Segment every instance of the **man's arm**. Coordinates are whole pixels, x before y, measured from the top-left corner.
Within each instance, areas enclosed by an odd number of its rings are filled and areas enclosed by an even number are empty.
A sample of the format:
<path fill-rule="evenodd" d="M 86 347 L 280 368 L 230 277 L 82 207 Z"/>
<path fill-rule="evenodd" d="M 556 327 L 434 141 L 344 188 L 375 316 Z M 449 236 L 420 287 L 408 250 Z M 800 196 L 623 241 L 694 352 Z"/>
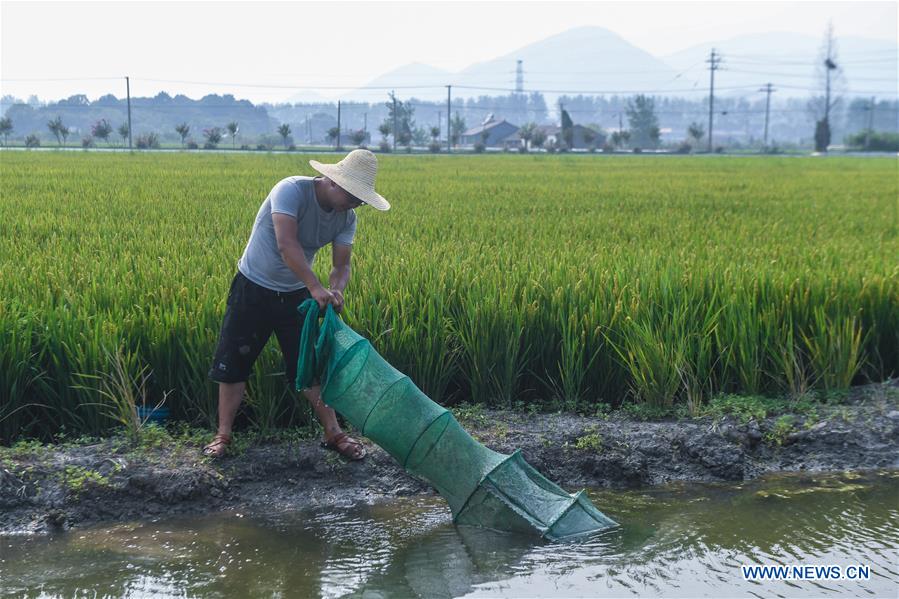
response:
<path fill-rule="evenodd" d="M 329 287 L 336 297 L 338 302 L 336 305 L 339 313 L 343 306 L 343 292 L 347 285 L 349 280 L 351 269 L 351 258 L 352 246 L 332 243 L 332 269 L 329 276 Z"/>
<path fill-rule="evenodd" d="M 331 292 L 325 289 L 309 266 L 297 237 L 298 223 L 293 216 L 281 213 L 272 213 L 273 222 L 278 249 L 285 263 L 308 288 L 313 298 L 316 298 L 321 308 L 330 303 L 335 304 L 336 300 Z"/>

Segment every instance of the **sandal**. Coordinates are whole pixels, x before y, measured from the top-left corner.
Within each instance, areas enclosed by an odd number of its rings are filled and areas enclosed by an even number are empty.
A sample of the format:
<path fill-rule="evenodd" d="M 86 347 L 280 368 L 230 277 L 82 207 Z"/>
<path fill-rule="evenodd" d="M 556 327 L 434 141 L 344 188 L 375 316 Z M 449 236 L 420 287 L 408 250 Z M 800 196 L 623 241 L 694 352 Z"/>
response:
<path fill-rule="evenodd" d="M 231 442 L 231 434 L 217 433 L 211 442 L 203 448 L 203 455 L 214 458 L 220 458 L 225 454 L 227 447 Z"/>
<path fill-rule="evenodd" d="M 336 451 L 349 460 L 356 461 L 363 459 L 367 454 L 365 447 L 362 443 L 350 437 L 342 431 L 330 439 L 321 442 L 321 447 Z"/>

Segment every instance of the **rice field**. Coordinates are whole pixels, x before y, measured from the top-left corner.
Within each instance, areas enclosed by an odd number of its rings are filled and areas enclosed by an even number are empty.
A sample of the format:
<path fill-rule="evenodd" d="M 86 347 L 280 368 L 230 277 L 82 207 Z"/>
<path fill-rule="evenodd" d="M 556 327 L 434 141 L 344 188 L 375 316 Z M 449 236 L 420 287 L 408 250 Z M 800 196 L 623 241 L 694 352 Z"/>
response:
<path fill-rule="evenodd" d="M 799 395 L 810 389 L 834 390 L 899 374 L 899 237 L 897 233 L 898 161 L 888 158 L 505 156 L 381 156 L 378 189 L 394 206 L 388 213 L 361 208 L 345 318 L 437 402 L 588 410 L 634 402 L 667 409 L 683 405 L 695 410 L 716 393 Z M 164 398 L 175 418 L 204 425 L 215 421 L 216 389 L 206 376 L 223 314 L 228 287 L 260 204 L 276 181 L 291 174 L 312 174 L 306 156 L 52 153 L 2 152 L 0 166 L 0 443 L 24 436 L 103 433 L 116 423 L 111 395 L 156 404 Z M 262 429 L 293 425 L 309 417 L 307 407 L 290 396 L 274 338 L 250 379 L 248 419 Z M 326 282 L 331 256 L 321 251 L 315 269 Z"/>

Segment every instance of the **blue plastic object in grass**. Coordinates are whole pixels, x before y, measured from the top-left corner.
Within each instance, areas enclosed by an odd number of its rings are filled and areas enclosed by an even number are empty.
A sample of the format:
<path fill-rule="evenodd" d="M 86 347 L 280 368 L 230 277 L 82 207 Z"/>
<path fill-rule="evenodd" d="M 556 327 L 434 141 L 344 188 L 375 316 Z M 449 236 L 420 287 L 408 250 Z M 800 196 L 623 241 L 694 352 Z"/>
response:
<path fill-rule="evenodd" d="M 507 531 L 532 532 L 553 540 L 571 539 L 618 525 L 598 510 L 582 491 L 572 496 L 525 462 L 519 451 L 506 455 L 491 450 L 472 438 L 449 411 L 431 400 L 405 375 L 391 366 L 375 351 L 370 342 L 344 324 L 331 306 L 327 307 L 323 321 L 319 323 L 320 308 L 313 298 L 298 307 L 304 321 L 301 337 L 296 385 L 298 390 L 310 386 L 315 379 L 320 380 L 323 401 L 341 414 L 364 435 L 384 449 L 409 471 L 428 480 L 447 501 L 456 523 Z"/>
<path fill-rule="evenodd" d="M 137 406 L 137 415 L 141 422 L 152 423 L 164 425 L 170 414 L 169 408 L 160 406 L 161 407 L 152 408 L 144 406 Z"/>

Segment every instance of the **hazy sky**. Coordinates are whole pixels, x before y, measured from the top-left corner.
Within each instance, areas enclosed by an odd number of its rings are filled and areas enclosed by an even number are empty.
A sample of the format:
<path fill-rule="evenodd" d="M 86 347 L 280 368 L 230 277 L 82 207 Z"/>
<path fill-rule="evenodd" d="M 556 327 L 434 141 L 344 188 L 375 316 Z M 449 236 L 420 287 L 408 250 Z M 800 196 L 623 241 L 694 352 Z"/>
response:
<path fill-rule="evenodd" d="M 521 2 L 163 2 L 0 2 L 0 93 L 23 97 L 35 93 L 47 100 L 85 92 L 92 98 L 107 92 L 123 95 L 124 82 L 89 78 L 132 76 L 132 95 L 152 95 L 161 90 L 197 97 L 214 91 L 257 100 L 281 100 L 295 92 L 283 89 L 263 89 L 152 81 L 148 79 L 278 85 L 357 86 L 386 71 L 414 61 L 453 71 L 508 52 L 573 27 L 592 25 L 604 27 L 650 53 L 661 56 L 695 45 L 753 32 L 788 31 L 820 37 L 829 19 L 833 20 L 837 34 L 897 40 L 897 2 L 727 2 Z M 72 81 L 14 81 L 14 79 L 68 78 Z"/>

